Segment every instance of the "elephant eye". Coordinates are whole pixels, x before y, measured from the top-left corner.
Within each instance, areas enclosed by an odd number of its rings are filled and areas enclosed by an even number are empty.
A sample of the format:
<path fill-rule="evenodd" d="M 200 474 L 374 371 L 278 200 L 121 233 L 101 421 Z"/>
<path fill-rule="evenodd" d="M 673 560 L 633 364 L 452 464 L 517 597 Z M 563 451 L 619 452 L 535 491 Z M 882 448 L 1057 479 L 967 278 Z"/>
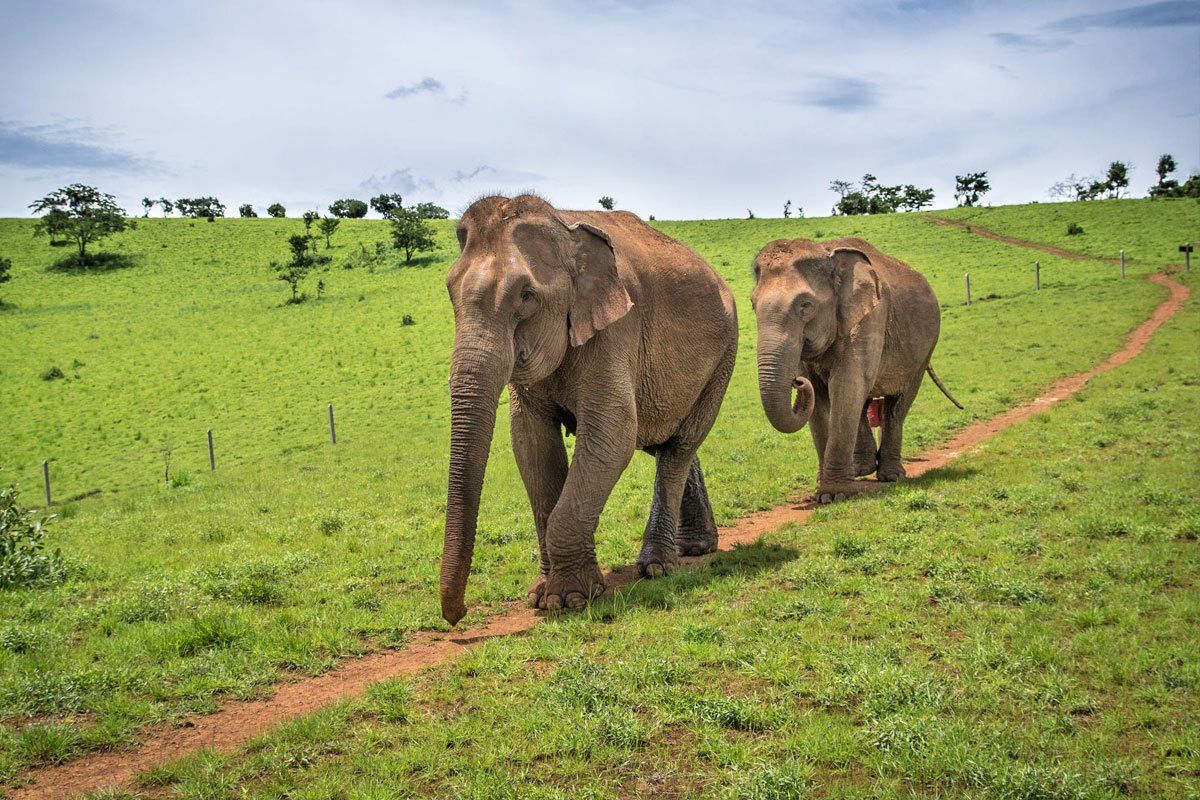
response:
<path fill-rule="evenodd" d="M 532 289 L 526 289 L 521 292 L 520 296 L 521 302 L 529 302 L 535 298 L 535 294 Z"/>

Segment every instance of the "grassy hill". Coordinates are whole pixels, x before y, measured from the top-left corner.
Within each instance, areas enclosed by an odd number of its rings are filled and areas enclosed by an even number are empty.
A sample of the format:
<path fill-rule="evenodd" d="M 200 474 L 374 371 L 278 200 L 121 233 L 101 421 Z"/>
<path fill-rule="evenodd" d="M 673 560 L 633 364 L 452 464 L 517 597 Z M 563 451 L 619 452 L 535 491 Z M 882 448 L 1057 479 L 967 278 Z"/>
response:
<path fill-rule="evenodd" d="M 0 254 L 14 260 L 14 280 L 0 288 L 0 393 L 5 399 L 0 439 L 0 483 L 16 483 L 29 504 L 40 497 L 40 464 L 50 458 L 58 498 L 101 492 L 57 507 L 50 538 L 69 558 L 73 577 L 55 588 L 0 592 L 0 771 L 123 741 L 140 725 L 262 692 L 285 671 L 319 672 L 347 655 L 402 641 L 412 630 L 441 626 L 435 594 L 448 440 L 447 370 L 452 321 L 442 279 L 456 252 L 449 223 L 439 227 L 440 251 L 416 267 L 369 272 L 341 268 L 357 245 L 387 238 L 382 222 L 346 221 L 335 236 L 325 298 L 285 307 L 286 288 L 266 266 L 286 255 L 286 237 L 302 228 L 297 220 L 148 220 L 106 246 L 130 256 L 133 267 L 80 275 L 47 270 L 62 252 L 33 237 L 30 221 L 0 220 Z M 933 363 L 968 410 L 961 413 L 928 388 L 918 399 L 906 430 L 910 452 L 945 437 L 974 418 L 991 416 L 1065 374 L 1087 368 L 1109 353 L 1158 301 L 1162 291 L 1135 276 L 1175 260 L 1171 243 L 1196 237 L 1195 203 L 1123 201 L 1071 205 L 1070 214 L 1107 256 L 1106 229 L 1118 228 L 1132 262 L 1124 283 L 1110 264 L 1059 259 L 932 225 L 920 215 L 800 220 L 662 222 L 658 227 L 695 247 L 727 278 L 740 305 L 742 338 L 739 362 L 720 418 L 702 453 L 719 518 L 771 505 L 812 483 L 816 465 L 808 435 L 784 438 L 766 424 L 756 398 L 749 262 L 760 246 L 775 237 L 860 235 L 926 273 L 943 303 L 943 333 Z M 502 412 L 486 485 L 469 603 L 483 605 L 522 596 L 533 574 L 532 522 L 508 444 L 507 417 Z M 597 536 L 602 564 L 632 560 L 649 505 L 652 460 L 638 455 L 610 499 Z M 992 209 L 980 224 L 1017 237 L 1059 225 L 1042 221 L 1056 206 Z M 332 401 L 338 412 L 339 444 L 328 445 L 324 407 Z M 218 470 L 208 473 L 204 431 L 215 430 Z M 968 270 L 978 303 L 962 306 L 962 279 Z M 1033 258 L 1041 261 L 1043 291 L 1033 292 Z M 43 380 L 52 366 L 66 377 Z M 169 451 L 172 480 L 163 479 Z M 1060 244 L 1079 248 L 1082 236 Z"/>

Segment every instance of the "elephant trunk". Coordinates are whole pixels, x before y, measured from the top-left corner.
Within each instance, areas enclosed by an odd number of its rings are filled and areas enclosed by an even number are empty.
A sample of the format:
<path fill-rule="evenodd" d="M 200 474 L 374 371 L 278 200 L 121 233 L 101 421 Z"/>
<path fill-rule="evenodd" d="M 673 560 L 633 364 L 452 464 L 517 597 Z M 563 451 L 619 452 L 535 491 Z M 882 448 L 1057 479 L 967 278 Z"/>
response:
<path fill-rule="evenodd" d="M 814 391 L 811 383 L 806 377 L 799 375 L 802 352 L 803 333 L 778 332 L 760 324 L 758 342 L 758 366 L 760 397 L 765 412 L 772 425 L 782 433 L 793 433 L 801 429 L 809 422 L 815 403 Z M 796 399 L 792 401 L 792 388 L 797 390 Z"/>
<path fill-rule="evenodd" d="M 466 614 L 465 591 L 472 560 L 480 498 L 500 395 L 512 372 L 513 358 L 511 343 L 482 344 L 480 336 L 459 334 L 456 338 L 451 365 L 450 389 L 451 399 L 451 439 L 443 553 L 440 577 L 441 614 L 453 626 Z"/>

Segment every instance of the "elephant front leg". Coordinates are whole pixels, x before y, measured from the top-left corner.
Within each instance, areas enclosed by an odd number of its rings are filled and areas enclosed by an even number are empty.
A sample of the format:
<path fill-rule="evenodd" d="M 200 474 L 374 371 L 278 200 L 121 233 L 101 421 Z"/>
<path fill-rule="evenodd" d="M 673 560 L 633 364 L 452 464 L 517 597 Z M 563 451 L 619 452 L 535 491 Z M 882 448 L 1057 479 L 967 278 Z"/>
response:
<path fill-rule="evenodd" d="M 641 576 L 652 578 L 664 575 L 678 564 L 677 540 L 682 499 L 691 467 L 695 460 L 694 450 L 684 450 L 675 445 L 667 444 L 660 449 L 656 457 L 656 474 L 654 492 L 650 514 L 645 530 L 642 549 L 637 562 Z"/>
<path fill-rule="evenodd" d="M 718 544 L 718 531 L 710 504 L 700 463 L 697 455 L 692 459 L 684 487 L 677 538 L 677 549 L 680 556 L 698 556 L 716 551 Z"/>
<path fill-rule="evenodd" d="M 864 419 L 864 406 L 867 392 L 864 382 L 856 377 L 831 382 L 830 389 L 828 438 L 825 448 L 817 497 L 821 503 L 828 503 L 845 497 L 860 490 L 854 479 L 856 475 L 856 456 L 860 426 Z"/>
<path fill-rule="evenodd" d="M 514 392 L 510 392 L 511 440 L 519 471 L 527 492 L 534 517 L 539 553 L 539 575 L 527 593 L 530 605 L 537 607 L 544 593 L 545 582 L 550 569 L 546 543 L 549 518 L 561 495 L 568 470 L 568 463 L 560 425 L 550 408 L 543 408 Z"/>
<path fill-rule="evenodd" d="M 611 433 L 586 427 L 580 422 L 575 452 L 560 496 L 547 522 L 545 542 L 549 567 L 542 582 L 535 587 L 537 607 L 550 611 L 581 607 L 602 594 L 606 588 L 595 554 L 595 533 L 600 515 L 611 492 L 631 457 L 634 447 L 633 432 L 617 424 Z M 634 413 L 631 408 L 628 414 L 611 417 L 615 420 L 632 420 Z"/>

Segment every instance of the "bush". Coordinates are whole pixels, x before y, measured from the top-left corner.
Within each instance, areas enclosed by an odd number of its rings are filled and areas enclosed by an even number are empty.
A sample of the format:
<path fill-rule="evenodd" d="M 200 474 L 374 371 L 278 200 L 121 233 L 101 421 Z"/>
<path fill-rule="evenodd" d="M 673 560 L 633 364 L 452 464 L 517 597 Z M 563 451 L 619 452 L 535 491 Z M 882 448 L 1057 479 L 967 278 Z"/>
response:
<path fill-rule="evenodd" d="M 1074 222 L 1068 224 L 1066 233 L 1070 236 L 1083 234 L 1084 230 L 1082 226 Z"/>
<path fill-rule="evenodd" d="M 267 209 L 268 215 L 273 218 L 282 218 L 286 216 L 286 209 L 281 203 L 272 203 Z"/>
<path fill-rule="evenodd" d="M 255 218 L 258 216 L 252 205 L 247 203 L 248 204 L 242 204 L 239 208 L 239 216 L 243 218 Z"/>
<path fill-rule="evenodd" d="M 369 273 L 374 273 L 377 268 L 387 266 L 390 260 L 390 250 L 387 244 L 383 242 L 375 242 L 373 247 L 369 248 L 360 243 L 357 251 L 351 253 L 343 264 L 343 269 L 365 268 Z"/>
<path fill-rule="evenodd" d="M 61 379 L 65 377 L 64 372 L 57 366 L 52 366 L 40 375 L 41 379 L 45 381 L 51 381 Z"/>
<path fill-rule="evenodd" d="M 408 314 L 404 314 L 402 318 L 402 326 L 411 326 L 415 324 L 415 322 L 412 316 Z"/>
<path fill-rule="evenodd" d="M 52 554 L 45 553 L 44 526 L 53 517 L 37 518 L 32 511 L 19 506 L 15 486 L 0 490 L 0 589 L 56 582 L 65 578 L 64 561 L 60 551 L 56 549 Z"/>

